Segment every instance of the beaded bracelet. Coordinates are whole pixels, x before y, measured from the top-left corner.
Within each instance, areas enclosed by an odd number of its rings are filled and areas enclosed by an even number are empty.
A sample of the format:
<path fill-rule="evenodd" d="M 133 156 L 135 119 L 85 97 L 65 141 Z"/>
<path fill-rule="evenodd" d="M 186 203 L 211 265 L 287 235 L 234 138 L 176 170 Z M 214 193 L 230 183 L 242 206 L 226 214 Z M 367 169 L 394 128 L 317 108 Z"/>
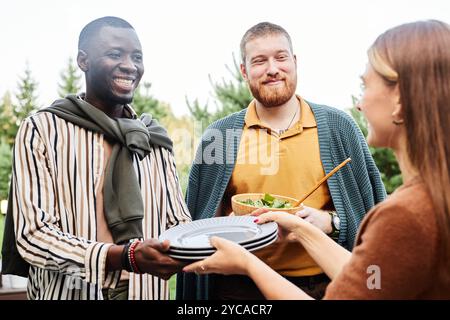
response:
<path fill-rule="evenodd" d="M 132 272 L 131 266 L 129 261 L 128 256 L 129 248 L 131 244 L 129 241 L 124 247 L 122 252 L 121 259 L 122 269 L 123 269 L 129 272 Z"/>
<path fill-rule="evenodd" d="M 128 255 L 129 263 L 131 268 L 131 272 L 136 273 L 141 273 L 137 265 L 135 255 L 135 250 L 136 246 L 141 242 L 138 240 L 134 240 L 130 245 L 128 251 Z"/>

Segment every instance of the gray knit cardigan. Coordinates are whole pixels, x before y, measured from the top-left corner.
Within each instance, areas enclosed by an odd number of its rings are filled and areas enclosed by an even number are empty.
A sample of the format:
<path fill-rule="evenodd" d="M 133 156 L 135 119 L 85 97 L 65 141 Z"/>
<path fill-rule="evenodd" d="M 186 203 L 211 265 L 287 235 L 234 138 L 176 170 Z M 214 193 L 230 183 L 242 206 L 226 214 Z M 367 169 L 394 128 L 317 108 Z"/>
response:
<path fill-rule="evenodd" d="M 349 157 L 353 160 L 339 171 L 327 181 L 334 206 L 340 218 L 340 235 L 337 242 L 351 251 L 360 224 L 365 214 L 376 204 L 384 200 L 387 195 L 379 172 L 375 164 L 363 135 L 353 119 L 343 111 L 327 106 L 307 102 L 313 111 L 317 123 L 320 153 L 321 160 L 326 173 L 330 172 L 337 165 Z M 216 148 L 214 158 L 225 160 L 207 164 L 202 157 L 206 148 L 218 138 L 218 132 L 225 138 L 227 129 L 243 129 L 247 108 L 241 111 L 219 120 L 210 125 L 204 133 L 190 172 L 186 201 L 193 220 L 208 218 L 214 216 L 221 202 L 234 168 L 240 141 L 233 143 L 223 140 L 224 144 L 222 150 Z M 177 299 L 208 299 L 208 288 L 214 283 L 207 276 L 185 275 L 179 274 L 177 281 Z"/>

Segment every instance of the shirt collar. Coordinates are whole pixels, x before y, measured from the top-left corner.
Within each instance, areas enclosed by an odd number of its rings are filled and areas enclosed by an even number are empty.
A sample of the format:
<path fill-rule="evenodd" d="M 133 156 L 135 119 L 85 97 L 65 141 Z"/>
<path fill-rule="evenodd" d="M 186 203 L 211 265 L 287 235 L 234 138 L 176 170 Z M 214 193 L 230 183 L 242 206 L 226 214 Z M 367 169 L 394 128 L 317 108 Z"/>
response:
<path fill-rule="evenodd" d="M 310 107 L 303 98 L 297 95 L 296 97 L 300 103 L 301 113 L 301 117 L 295 126 L 299 129 L 316 127 L 317 125 L 314 115 Z M 256 105 L 255 100 L 252 100 L 249 105 L 246 113 L 245 120 L 245 125 L 250 128 L 251 127 L 255 127 L 268 128 L 262 122 L 259 118 L 256 109 Z"/>

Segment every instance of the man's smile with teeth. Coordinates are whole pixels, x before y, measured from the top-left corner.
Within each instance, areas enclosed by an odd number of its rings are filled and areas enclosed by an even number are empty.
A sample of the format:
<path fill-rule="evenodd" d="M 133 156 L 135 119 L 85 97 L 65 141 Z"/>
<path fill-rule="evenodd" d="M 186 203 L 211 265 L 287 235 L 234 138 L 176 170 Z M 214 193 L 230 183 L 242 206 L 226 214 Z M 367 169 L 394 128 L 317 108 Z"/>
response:
<path fill-rule="evenodd" d="M 115 82 L 119 84 L 130 85 L 134 82 L 134 80 L 128 79 L 119 78 L 115 78 L 114 81 Z"/>

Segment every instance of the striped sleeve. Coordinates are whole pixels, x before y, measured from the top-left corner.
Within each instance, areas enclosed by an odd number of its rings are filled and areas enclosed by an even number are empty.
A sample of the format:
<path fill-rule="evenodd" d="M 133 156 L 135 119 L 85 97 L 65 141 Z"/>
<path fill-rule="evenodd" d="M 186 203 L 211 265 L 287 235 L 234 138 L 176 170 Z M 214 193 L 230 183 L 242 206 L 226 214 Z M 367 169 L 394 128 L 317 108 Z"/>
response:
<path fill-rule="evenodd" d="M 163 153 L 164 163 L 166 178 L 168 209 L 167 219 L 167 223 L 166 228 L 168 228 L 184 223 L 191 221 L 191 217 L 187 208 L 183 195 L 181 187 L 177 173 L 175 162 L 173 155 L 167 150 L 163 148 L 159 148 Z"/>
<path fill-rule="evenodd" d="M 32 117 L 29 117 L 22 123 L 17 134 L 14 149 L 14 158 L 12 183 L 14 187 L 13 204 L 15 209 L 13 213 L 18 251 L 27 262 L 36 267 L 77 277 L 91 284 L 100 284 L 104 283 L 106 257 L 110 244 L 89 241 L 61 231 L 60 222 L 60 215 L 55 200 L 55 183 L 46 146 Z"/>

